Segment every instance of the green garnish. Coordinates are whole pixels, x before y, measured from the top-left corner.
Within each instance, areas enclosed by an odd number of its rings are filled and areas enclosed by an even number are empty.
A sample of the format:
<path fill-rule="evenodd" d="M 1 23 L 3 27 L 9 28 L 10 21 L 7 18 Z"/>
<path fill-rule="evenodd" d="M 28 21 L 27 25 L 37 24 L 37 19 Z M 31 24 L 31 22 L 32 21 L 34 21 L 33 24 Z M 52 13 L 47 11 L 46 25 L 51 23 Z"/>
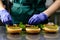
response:
<path fill-rule="evenodd" d="M 25 29 L 25 25 L 21 22 L 20 21 L 19 27 L 23 29 Z"/>

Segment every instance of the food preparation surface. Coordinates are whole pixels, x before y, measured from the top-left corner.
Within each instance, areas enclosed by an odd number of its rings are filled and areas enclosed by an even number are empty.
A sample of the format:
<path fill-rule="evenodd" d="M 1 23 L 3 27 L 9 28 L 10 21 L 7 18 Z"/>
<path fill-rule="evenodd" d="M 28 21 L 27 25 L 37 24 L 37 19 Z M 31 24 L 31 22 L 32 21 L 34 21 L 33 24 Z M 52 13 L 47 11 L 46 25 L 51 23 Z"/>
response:
<path fill-rule="evenodd" d="M 48 34 L 50 33 L 45 33 L 42 31 L 38 34 L 33 34 L 35 35 L 31 34 L 28 34 L 24 32 L 23 32 L 20 34 L 8 34 L 7 35 L 6 30 L 4 26 L 0 26 L 0 40 L 60 40 L 60 31 L 59 29 L 58 33 L 53 34 L 55 33 L 51 34 L 53 33 Z"/>

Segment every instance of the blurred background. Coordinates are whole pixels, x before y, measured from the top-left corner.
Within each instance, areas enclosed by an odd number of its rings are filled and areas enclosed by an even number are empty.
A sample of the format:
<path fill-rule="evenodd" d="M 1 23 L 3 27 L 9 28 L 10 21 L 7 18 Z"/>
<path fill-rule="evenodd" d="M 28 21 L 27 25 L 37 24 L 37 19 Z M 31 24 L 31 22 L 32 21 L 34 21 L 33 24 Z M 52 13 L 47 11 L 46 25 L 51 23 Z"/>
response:
<path fill-rule="evenodd" d="M 49 19 L 49 22 L 52 22 L 56 24 L 60 25 L 60 10 L 58 10 L 52 15 L 51 16 Z M 46 0 L 46 7 L 48 8 L 53 2 L 53 0 Z M 1 21 L 0 20 L 0 25 L 3 25 Z M 9 2 L 8 1 L 8 3 L 9 3 Z M 7 8 L 8 8 L 8 7 L 7 6 Z M 9 8 L 10 8 L 10 7 L 9 6 Z"/>
<path fill-rule="evenodd" d="M 49 19 L 49 22 L 54 22 L 54 23 L 59 25 L 60 27 L 60 10 L 58 10 L 52 15 L 51 16 Z M 46 0 L 46 7 L 48 8 L 53 2 L 53 0 Z"/>

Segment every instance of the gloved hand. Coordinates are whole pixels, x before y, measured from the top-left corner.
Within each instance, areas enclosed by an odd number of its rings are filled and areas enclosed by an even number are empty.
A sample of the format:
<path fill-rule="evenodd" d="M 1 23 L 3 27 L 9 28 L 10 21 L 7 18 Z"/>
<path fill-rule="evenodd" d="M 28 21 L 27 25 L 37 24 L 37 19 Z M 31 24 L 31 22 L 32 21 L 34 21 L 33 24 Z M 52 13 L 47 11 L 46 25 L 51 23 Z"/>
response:
<path fill-rule="evenodd" d="M 28 22 L 28 24 L 33 25 L 39 24 L 42 23 L 47 23 L 48 21 L 48 16 L 46 14 L 42 13 L 38 14 L 36 14 L 31 17 Z"/>
<path fill-rule="evenodd" d="M 12 23 L 12 19 L 10 15 L 7 11 L 8 10 L 3 9 L 5 10 L 0 10 L 0 18 L 3 24 L 7 24 L 11 25 Z"/>

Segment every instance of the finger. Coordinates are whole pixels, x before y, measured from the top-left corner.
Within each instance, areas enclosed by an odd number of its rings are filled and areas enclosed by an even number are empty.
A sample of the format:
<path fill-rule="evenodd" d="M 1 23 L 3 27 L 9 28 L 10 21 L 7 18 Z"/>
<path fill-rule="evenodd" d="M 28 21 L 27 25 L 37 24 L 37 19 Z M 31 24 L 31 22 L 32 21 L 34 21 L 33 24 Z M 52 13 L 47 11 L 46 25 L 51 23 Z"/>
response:
<path fill-rule="evenodd" d="M 8 20 L 11 20 L 12 22 L 12 18 L 9 14 L 8 16 Z"/>
<path fill-rule="evenodd" d="M 33 19 L 34 18 L 30 18 L 28 22 L 30 25 L 32 23 Z"/>

